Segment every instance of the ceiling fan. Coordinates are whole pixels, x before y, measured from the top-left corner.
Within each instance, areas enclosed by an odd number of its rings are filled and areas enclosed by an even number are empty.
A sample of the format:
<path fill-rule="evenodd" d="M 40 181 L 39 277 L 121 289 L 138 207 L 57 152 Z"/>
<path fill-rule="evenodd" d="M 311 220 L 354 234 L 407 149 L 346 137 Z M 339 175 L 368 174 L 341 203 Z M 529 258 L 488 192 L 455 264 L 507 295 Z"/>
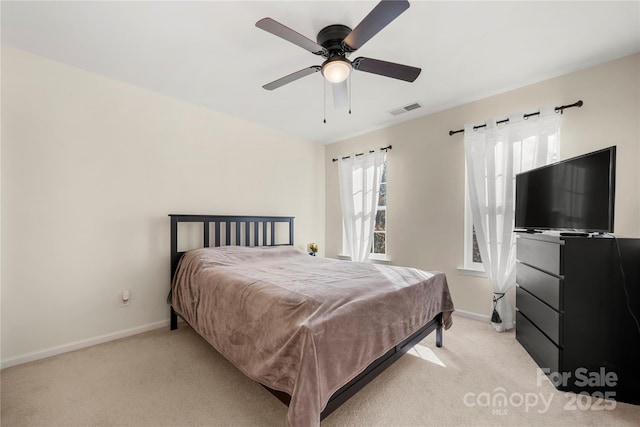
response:
<path fill-rule="evenodd" d="M 334 106 L 341 106 L 347 103 L 347 80 L 352 70 L 362 71 L 409 82 L 413 82 L 421 72 L 420 68 L 364 57 L 358 57 L 351 62 L 347 57 L 361 47 L 375 35 L 409 8 L 409 2 L 405 0 L 382 0 L 371 11 L 353 30 L 347 26 L 338 24 L 328 26 L 319 31 L 315 42 L 286 26 L 270 18 L 264 18 L 256 22 L 257 27 L 299 46 L 318 56 L 325 58 L 324 62 L 320 65 L 314 65 L 295 72 L 264 85 L 264 89 L 271 90 L 275 89 L 309 75 L 320 71 L 326 80 L 333 84 Z"/>

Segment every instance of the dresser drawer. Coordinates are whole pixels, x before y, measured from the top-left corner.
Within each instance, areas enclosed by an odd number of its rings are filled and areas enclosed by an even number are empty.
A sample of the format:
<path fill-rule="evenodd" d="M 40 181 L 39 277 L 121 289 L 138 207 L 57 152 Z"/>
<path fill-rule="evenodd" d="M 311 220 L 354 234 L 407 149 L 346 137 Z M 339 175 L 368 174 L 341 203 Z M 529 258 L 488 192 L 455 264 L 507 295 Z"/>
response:
<path fill-rule="evenodd" d="M 517 260 L 545 271 L 556 275 L 560 275 L 564 274 L 561 261 L 561 253 L 562 247 L 559 242 L 552 242 L 521 237 L 517 238 L 516 256 Z"/>
<path fill-rule="evenodd" d="M 532 357 L 541 369 L 549 369 L 549 372 L 559 372 L 560 349 L 529 321 L 521 312 L 516 311 L 516 338 Z"/>
<path fill-rule="evenodd" d="M 556 310 L 560 311 L 562 309 L 561 300 L 562 291 L 561 293 L 562 280 L 557 277 L 531 267 L 525 264 L 518 262 L 516 266 L 516 283 L 521 287 L 541 300 Z"/>
<path fill-rule="evenodd" d="M 516 290 L 516 305 L 518 310 L 523 314 L 549 338 L 557 345 L 560 345 L 560 332 L 561 314 L 550 307 L 521 288 L 519 286 Z"/>

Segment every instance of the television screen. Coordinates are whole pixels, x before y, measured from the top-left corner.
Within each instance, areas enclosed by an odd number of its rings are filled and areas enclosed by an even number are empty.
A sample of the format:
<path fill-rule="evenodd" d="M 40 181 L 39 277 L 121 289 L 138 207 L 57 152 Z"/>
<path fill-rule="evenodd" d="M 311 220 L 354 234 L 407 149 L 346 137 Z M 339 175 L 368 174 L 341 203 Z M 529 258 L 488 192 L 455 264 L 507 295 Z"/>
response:
<path fill-rule="evenodd" d="M 615 168 L 616 146 L 605 149 L 535 169 L 516 175 L 516 192 L 515 227 L 528 230 L 537 229 L 568 230 L 587 232 L 613 232 L 615 187 Z"/>

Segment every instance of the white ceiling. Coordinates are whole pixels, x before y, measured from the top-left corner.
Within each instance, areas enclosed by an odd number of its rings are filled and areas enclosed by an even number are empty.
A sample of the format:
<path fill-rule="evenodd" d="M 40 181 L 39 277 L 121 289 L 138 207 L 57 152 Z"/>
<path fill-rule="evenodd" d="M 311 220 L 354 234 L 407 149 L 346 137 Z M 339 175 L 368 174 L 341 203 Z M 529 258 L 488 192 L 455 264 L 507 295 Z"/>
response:
<path fill-rule="evenodd" d="M 323 121 L 323 80 L 319 72 L 270 92 L 260 86 L 311 65 L 320 65 L 320 58 L 299 47 L 255 27 L 255 21 L 268 16 L 314 40 L 320 28 L 337 23 L 355 27 L 378 2 L 374 1 L 192 1 L 166 2 L 150 1 L 128 2 L 1 2 L 2 44 L 6 44 L 93 72 L 245 119 L 313 141 L 329 143 L 560 75 L 640 51 L 640 2 L 584 1 L 471 1 L 411 1 L 411 7 L 350 57 L 364 56 L 420 67 L 423 72 L 413 84 L 363 72 L 352 73 L 352 114 L 333 107 L 330 87 L 327 91 L 326 125 Z M 423 108 L 394 117 L 388 111 L 419 101 Z M 554 99 L 549 102 L 570 102 L 574 99 Z"/>

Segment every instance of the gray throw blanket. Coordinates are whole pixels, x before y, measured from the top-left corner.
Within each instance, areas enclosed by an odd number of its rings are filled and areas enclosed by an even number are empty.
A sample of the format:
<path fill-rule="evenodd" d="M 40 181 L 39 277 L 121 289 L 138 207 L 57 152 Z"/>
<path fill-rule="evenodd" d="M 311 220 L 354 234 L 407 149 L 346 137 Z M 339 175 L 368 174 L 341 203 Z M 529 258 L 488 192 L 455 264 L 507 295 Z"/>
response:
<path fill-rule="evenodd" d="M 172 306 L 198 333 L 247 376 L 268 387 L 288 393 L 291 397 L 286 423 L 292 427 L 319 426 L 321 413 L 333 393 L 360 373 L 372 362 L 442 312 L 445 330 L 451 326 L 451 313 L 454 309 L 444 274 L 411 268 L 342 261 L 310 256 L 291 247 L 253 247 L 227 246 L 194 250 L 185 253 L 177 269 L 172 286 Z"/>

